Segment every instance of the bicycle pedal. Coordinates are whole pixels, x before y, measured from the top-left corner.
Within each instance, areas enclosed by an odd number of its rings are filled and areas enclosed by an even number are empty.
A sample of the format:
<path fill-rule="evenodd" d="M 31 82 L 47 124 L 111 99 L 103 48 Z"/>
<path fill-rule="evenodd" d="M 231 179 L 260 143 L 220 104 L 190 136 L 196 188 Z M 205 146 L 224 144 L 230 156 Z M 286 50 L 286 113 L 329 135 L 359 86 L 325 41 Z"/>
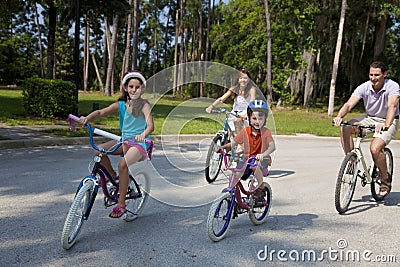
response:
<path fill-rule="evenodd" d="M 104 200 L 103 198 L 105 208 L 107 208 L 116 204 L 117 203 L 113 201 L 105 197 L 104 196 Z"/>

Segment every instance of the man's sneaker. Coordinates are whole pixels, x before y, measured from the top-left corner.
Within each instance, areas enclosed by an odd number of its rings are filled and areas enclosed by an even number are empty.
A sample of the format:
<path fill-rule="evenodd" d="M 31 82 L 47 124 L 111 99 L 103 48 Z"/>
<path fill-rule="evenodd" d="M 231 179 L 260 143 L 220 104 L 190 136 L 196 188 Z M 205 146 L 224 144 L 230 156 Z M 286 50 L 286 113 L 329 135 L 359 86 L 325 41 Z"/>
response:
<path fill-rule="evenodd" d="M 254 199 L 256 202 L 260 202 L 260 201 L 264 200 L 264 199 L 266 195 L 265 189 L 258 188 L 254 191 L 253 195 Z"/>

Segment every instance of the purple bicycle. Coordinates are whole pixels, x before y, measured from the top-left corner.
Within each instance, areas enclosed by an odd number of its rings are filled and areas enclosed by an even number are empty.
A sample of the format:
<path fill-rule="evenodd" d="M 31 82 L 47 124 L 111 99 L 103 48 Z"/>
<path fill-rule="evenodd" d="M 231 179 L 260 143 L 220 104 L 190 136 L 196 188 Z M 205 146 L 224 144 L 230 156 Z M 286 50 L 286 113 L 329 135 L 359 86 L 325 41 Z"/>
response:
<path fill-rule="evenodd" d="M 122 144 L 121 137 L 100 129 L 92 128 L 88 122 L 86 125 L 89 131 L 90 143 L 93 148 L 100 152 L 93 159 L 89 166 L 89 170 L 90 174 L 83 178 L 79 184 L 75 196 L 68 213 L 65 221 L 62 233 L 61 240 L 62 247 L 67 250 L 71 248 L 75 243 L 83 224 L 88 218 L 100 187 L 104 195 L 104 205 L 106 208 L 115 205 L 118 200 L 118 194 L 119 190 L 118 179 L 112 177 L 104 166 L 100 163 L 101 159 L 104 154 L 111 154 L 117 150 Z M 131 221 L 137 218 L 142 211 L 147 200 L 150 189 L 150 180 L 146 172 L 139 172 L 133 178 L 130 174 L 130 181 L 126 198 L 126 205 L 127 211 L 123 216 L 124 221 Z M 109 150 L 97 147 L 94 143 L 93 134 L 97 134 L 117 141 L 116 145 Z M 79 120 L 79 118 L 70 114 L 68 120 L 71 130 L 75 130 L 74 122 Z M 148 158 L 151 159 L 153 142 L 145 140 L 149 145 L 149 149 L 147 150 Z"/>
<path fill-rule="evenodd" d="M 272 189 L 268 183 L 264 182 L 266 194 L 264 200 L 256 201 L 252 194 L 256 188 L 255 183 L 255 177 L 250 174 L 248 187 L 247 191 L 237 174 L 243 172 L 248 165 L 252 166 L 256 166 L 254 156 L 249 158 L 244 166 L 240 169 L 228 166 L 227 154 L 221 150 L 220 152 L 228 169 L 233 173 L 229 176 L 222 170 L 223 174 L 229 178 L 229 186 L 223 189 L 221 195 L 214 200 L 210 208 L 207 221 L 207 232 L 210 239 L 216 242 L 221 240 L 226 236 L 230 223 L 231 219 L 237 218 L 239 214 L 248 213 L 251 221 L 255 226 L 264 223 L 271 208 L 272 194 Z"/>

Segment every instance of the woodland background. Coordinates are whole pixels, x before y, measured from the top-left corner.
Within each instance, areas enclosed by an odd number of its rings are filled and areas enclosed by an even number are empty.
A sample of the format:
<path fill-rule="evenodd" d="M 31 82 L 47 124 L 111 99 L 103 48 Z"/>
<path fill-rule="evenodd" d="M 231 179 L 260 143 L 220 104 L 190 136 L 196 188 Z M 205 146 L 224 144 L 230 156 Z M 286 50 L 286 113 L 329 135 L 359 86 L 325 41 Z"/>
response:
<path fill-rule="evenodd" d="M 166 68 L 190 61 L 209 61 L 222 63 L 237 69 L 245 68 L 249 70 L 253 79 L 269 101 L 281 105 L 299 105 L 308 108 L 321 103 L 326 106 L 328 102 L 341 101 L 347 98 L 358 84 L 368 79 L 368 65 L 375 60 L 382 60 L 388 65 L 390 77 L 397 81 L 400 75 L 400 0 L 377 1 L 373 0 L 307 0 L 155 0 L 29 0 L 25 1 L 3 0 L 0 5 L 0 85 L 18 86 L 27 78 L 38 77 L 71 81 L 76 84 L 77 90 L 90 91 L 101 91 L 105 96 L 119 92 L 121 75 L 128 69 L 139 69 L 147 78 Z M 216 97 L 224 92 L 206 84 L 199 87 L 191 85 L 179 86 L 170 93 L 174 96 L 187 98 L 201 96 Z"/>

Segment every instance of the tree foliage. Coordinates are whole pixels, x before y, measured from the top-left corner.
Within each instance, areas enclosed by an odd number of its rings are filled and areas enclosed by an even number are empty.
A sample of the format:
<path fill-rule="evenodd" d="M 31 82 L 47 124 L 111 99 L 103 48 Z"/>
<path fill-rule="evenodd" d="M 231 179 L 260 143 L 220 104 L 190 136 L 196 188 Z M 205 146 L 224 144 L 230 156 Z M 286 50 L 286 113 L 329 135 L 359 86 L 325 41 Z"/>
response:
<path fill-rule="evenodd" d="M 99 0 L 81 1 L 81 30 L 87 22 L 90 29 L 89 45 L 90 59 L 96 61 L 100 78 L 105 84 L 109 60 L 110 40 L 106 39 L 105 18 L 110 22 L 110 30 L 117 29 L 116 51 L 113 57 L 112 84 L 119 87 L 122 65 L 127 45 L 137 44 L 137 63 L 129 62 L 128 66 L 136 66 L 148 77 L 166 68 L 188 61 L 204 60 L 220 62 L 238 69 L 245 68 L 249 70 L 253 79 L 262 91 L 267 91 L 267 37 L 264 0 L 159 0 L 155 1 Z M 314 105 L 318 102 L 327 103 L 340 14 L 341 0 L 276 0 L 269 2 L 272 48 L 272 80 L 273 100 L 283 99 L 286 104 Z M 0 3 L 0 27 L 0 84 L 20 84 L 27 78 L 40 76 L 38 30 L 40 26 L 47 71 L 54 67 L 55 78 L 72 81 L 77 74 L 82 85 L 84 32 L 80 38 L 80 73 L 74 73 L 73 66 L 74 45 L 73 32 L 75 21 L 76 1 L 42 0 L 11 1 L 5 0 Z M 395 79 L 400 76 L 399 52 L 400 48 L 400 0 L 374 1 L 348 0 L 336 86 L 336 97 L 346 98 L 358 84 L 368 79 L 368 65 L 375 60 L 381 60 L 387 63 L 390 76 Z M 190 96 L 213 96 L 221 93 L 210 86 L 195 88 L 188 90 L 178 89 L 176 93 Z M 135 1 L 138 5 L 135 19 L 138 34 L 126 41 L 128 13 L 132 15 Z M 90 63 L 88 74 L 88 90 L 98 90 L 98 80 L 94 64 Z M 33 11 L 37 7 L 41 12 L 40 25 L 36 25 Z M 50 10 L 55 10 L 56 23 L 50 23 Z M 50 32 L 55 24 L 54 47 Z M 54 48 L 54 62 L 48 58 L 51 54 Z M 133 61 L 133 48 L 127 60 Z M 114 16 L 118 16 L 117 24 L 113 25 Z M 306 84 L 311 78 L 311 84 Z"/>

